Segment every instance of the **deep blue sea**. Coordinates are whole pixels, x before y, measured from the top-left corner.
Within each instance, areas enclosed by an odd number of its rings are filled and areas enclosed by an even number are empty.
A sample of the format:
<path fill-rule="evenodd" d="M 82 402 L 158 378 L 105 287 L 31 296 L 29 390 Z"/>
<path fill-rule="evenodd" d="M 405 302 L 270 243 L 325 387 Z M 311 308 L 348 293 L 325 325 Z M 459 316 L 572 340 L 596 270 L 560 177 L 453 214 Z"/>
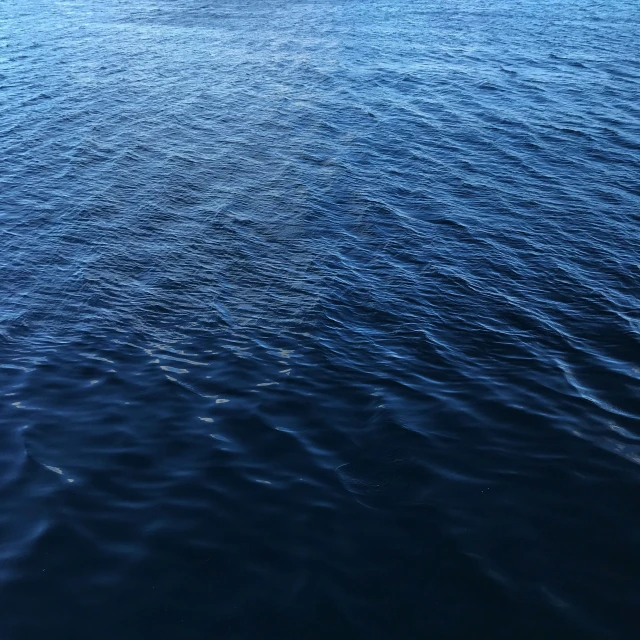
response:
<path fill-rule="evenodd" d="M 624 640 L 640 638 L 640 2 L 632 0 L 0 0 L 0 640 Z"/>

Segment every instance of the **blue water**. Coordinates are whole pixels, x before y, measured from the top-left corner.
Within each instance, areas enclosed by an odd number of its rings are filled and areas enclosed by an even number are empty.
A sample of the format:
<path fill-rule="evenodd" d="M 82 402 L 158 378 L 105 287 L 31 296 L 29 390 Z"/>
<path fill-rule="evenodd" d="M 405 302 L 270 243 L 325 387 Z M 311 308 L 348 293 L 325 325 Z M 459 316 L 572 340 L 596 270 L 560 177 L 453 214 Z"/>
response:
<path fill-rule="evenodd" d="M 640 601 L 640 5 L 636 0 L 220 0 L 1 0 L 0 7 L 0 639 L 4 640 L 256 640 L 607 639 L 638 638 Z"/>

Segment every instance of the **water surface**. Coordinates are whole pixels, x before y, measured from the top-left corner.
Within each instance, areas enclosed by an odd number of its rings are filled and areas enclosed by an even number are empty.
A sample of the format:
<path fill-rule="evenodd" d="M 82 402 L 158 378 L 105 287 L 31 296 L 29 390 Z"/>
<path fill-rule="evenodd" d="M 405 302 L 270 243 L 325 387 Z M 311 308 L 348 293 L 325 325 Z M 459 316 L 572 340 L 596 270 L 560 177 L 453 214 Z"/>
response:
<path fill-rule="evenodd" d="M 0 9 L 0 635 L 5 640 L 286 639 L 636 638 L 640 604 L 640 10 L 636 1 L 270 0 L 2 0 Z"/>

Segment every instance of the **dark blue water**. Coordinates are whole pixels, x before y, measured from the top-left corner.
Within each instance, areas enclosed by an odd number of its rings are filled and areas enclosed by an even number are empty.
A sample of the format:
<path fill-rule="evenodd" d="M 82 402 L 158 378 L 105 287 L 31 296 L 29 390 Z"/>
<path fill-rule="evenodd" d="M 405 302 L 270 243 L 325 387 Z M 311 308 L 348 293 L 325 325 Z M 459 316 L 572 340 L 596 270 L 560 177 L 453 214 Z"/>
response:
<path fill-rule="evenodd" d="M 1 0 L 0 13 L 0 639 L 55 640 L 543 639 L 638 638 L 640 605 L 640 6 L 635 0 L 373 0 L 66 0 Z"/>

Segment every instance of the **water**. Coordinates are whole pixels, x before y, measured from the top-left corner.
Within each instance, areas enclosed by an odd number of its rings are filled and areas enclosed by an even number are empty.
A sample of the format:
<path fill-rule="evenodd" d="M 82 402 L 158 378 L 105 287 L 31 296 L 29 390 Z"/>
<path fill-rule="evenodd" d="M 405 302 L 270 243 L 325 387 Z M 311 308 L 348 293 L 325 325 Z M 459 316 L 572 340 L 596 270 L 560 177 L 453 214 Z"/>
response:
<path fill-rule="evenodd" d="M 595 1 L 317 0 L 245 2 L 228 0 L 4 0 L 0 5 L 0 635 L 3 640 L 277 639 L 636 638 L 640 603 L 640 7 L 634 0 Z"/>

